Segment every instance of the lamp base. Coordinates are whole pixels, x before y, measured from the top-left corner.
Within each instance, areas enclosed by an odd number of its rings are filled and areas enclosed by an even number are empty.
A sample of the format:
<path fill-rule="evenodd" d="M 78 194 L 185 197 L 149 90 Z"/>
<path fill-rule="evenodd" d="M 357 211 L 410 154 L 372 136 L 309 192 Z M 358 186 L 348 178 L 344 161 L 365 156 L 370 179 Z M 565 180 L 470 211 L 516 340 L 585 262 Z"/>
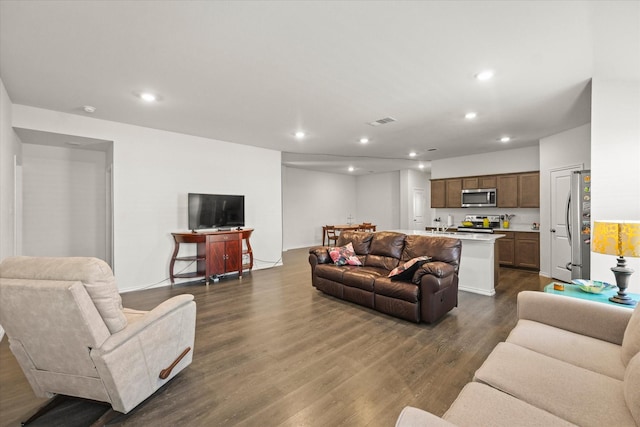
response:
<path fill-rule="evenodd" d="M 626 260 L 621 256 L 617 258 L 617 265 L 611 269 L 616 279 L 616 284 L 619 289 L 617 295 L 610 297 L 609 300 L 616 303 L 627 305 L 635 305 L 638 303 L 626 294 L 626 289 L 628 286 L 629 279 L 634 270 L 626 267 Z"/>

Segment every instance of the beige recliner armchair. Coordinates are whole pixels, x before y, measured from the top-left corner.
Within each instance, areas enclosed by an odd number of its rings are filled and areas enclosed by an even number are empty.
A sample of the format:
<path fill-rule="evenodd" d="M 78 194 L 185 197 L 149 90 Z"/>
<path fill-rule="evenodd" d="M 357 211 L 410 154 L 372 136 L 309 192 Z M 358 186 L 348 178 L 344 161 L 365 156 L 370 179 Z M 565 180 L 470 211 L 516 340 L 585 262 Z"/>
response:
<path fill-rule="evenodd" d="M 58 395 L 74 396 L 109 403 L 115 411 L 126 413 L 134 408 L 191 363 L 194 343 L 196 306 L 192 295 L 180 295 L 163 302 L 151 311 L 138 311 L 124 308 L 111 269 L 104 261 L 94 258 L 11 257 L 0 262 L 0 323 L 5 330 L 11 349 L 36 395 L 43 398 Z"/>

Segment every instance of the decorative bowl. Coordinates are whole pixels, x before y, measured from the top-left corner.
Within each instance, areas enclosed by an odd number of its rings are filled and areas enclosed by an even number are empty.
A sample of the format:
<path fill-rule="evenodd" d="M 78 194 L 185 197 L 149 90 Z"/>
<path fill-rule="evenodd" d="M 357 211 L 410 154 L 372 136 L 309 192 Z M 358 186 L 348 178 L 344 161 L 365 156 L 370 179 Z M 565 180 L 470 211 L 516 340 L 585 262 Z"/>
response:
<path fill-rule="evenodd" d="M 463 220 L 462 225 L 465 226 L 469 227 L 473 225 L 474 224 L 470 221 L 464 221 Z"/>
<path fill-rule="evenodd" d="M 609 289 L 615 288 L 616 286 L 610 284 L 605 282 L 600 281 L 579 279 L 576 279 L 571 281 L 578 286 L 584 292 L 597 294 Z"/>

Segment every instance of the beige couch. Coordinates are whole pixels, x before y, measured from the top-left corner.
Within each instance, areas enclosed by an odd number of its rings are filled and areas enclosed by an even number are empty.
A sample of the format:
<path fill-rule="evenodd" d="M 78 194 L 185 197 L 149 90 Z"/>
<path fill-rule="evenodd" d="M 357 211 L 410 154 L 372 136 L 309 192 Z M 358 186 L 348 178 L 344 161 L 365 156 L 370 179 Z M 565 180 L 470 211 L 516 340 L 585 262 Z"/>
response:
<path fill-rule="evenodd" d="M 406 407 L 399 416 L 396 426 L 564 426 L 569 425 L 592 426 L 640 426 L 640 308 L 631 309 L 540 292 L 527 291 L 518 294 L 518 322 L 505 342 L 499 344 L 476 372 L 472 383 L 467 384 L 442 418 L 416 408 Z"/>

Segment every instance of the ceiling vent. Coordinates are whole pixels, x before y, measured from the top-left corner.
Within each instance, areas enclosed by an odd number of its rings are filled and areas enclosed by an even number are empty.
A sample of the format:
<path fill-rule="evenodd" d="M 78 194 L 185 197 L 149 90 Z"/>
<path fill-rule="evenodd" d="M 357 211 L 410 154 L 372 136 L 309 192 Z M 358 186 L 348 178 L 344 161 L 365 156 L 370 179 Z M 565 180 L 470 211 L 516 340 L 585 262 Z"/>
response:
<path fill-rule="evenodd" d="M 393 122 L 397 121 L 395 120 L 397 119 L 391 117 L 387 117 L 371 122 L 367 123 L 372 126 L 377 126 Z"/>

